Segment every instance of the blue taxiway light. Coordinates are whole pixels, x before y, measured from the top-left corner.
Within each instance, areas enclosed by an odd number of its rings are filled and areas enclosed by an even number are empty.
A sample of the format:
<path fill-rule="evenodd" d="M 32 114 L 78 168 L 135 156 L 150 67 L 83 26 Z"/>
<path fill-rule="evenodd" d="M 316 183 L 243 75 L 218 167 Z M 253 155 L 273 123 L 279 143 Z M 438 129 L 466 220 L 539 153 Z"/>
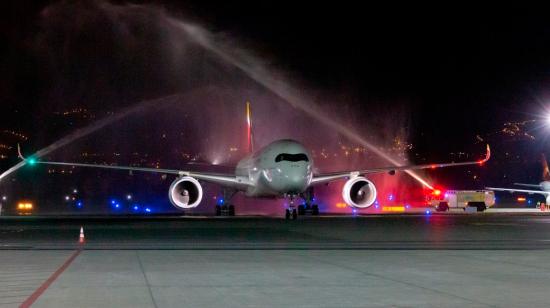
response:
<path fill-rule="evenodd" d="M 146 208 L 145 210 L 148 214 L 149 212 L 150 214 L 151 210 L 150 208 Z"/>

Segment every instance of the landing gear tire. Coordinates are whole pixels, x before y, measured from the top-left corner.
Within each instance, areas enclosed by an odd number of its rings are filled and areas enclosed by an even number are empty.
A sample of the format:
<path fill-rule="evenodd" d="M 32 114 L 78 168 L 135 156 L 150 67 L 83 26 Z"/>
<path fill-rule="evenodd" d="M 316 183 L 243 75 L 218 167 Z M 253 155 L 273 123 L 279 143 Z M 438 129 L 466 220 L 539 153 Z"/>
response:
<path fill-rule="evenodd" d="M 302 204 L 298 206 L 298 214 L 300 215 L 304 215 L 306 214 L 306 210 L 307 206 L 306 204 Z"/>
<path fill-rule="evenodd" d="M 319 210 L 318 205 L 315 204 L 311 206 L 312 210 L 311 211 L 312 215 L 319 215 Z"/>
<path fill-rule="evenodd" d="M 231 204 L 227 205 L 217 205 L 215 211 L 215 215 L 218 216 L 235 216 L 235 206 Z"/>

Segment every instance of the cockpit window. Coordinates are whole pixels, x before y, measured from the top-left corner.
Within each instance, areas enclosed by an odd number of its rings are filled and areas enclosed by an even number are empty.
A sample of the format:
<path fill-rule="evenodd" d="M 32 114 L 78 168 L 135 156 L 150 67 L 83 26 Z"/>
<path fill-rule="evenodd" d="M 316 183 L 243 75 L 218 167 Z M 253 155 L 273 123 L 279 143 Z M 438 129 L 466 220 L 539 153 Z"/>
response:
<path fill-rule="evenodd" d="M 301 153 L 297 154 L 291 154 L 284 153 L 277 155 L 275 159 L 275 162 L 285 161 L 296 162 L 300 161 L 304 161 L 308 162 L 309 160 L 306 154 Z"/>

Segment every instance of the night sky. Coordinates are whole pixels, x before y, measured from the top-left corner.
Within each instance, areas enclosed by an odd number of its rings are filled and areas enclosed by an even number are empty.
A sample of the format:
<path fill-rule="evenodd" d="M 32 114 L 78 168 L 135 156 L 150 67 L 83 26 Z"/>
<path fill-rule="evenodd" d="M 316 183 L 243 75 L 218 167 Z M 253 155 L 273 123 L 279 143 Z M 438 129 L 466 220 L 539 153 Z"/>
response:
<path fill-rule="evenodd" d="M 384 119 L 397 127 L 407 126 L 409 142 L 426 157 L 441 161 L 441 154 L 461 150 L 481 154 L 484 147 L 476 144 L 475 135 L 485 136 L 501 129 L 505 122 L 540 118 L 545 108 L 550 80 L 550 23 L 543 14 L 516 8 L 507 10 L 475 7 L 442 7 L 407 5 L 362 5 L 354 1 L 333 3 L 282 1 L 240 1 L 236 3 L 200 1 L 137 1 L 165 9 L 172 16 L 196 22 L 215 33 L 222 33 L 234 38 L 236 44 L 252 50 L 273 65 L 302 81 L 312 88 L 328 91 L 340 99 L 338 108 L 356 110 L 366 122 L 372 114 L 383 114 L 386 108 L 403 106 L 407 114 L 406 121 L 389 115 Z M 3 4 L 1 33 L 2 41 L 1 53 L 0 120 L 5 128 L 34 132 L 40 130 L 42 116 L 53 108 L 69 108 L 75 101 L 91 109 L 114 109 L 140 100 L 154 98 L 178 92 L 177 82 L 164 75 L 162 51 L 142 45 L 135 46 L 134 58 L 121 60 L 112 55 L 119 51 L 105 34 L 110 27 L 97 22 L 63 22 L 71 17 L 61 15 L 44 22 L 44 9 L 50 5 L 61 5 L 85 8 L 102 2 L 9 1 Z M 42 145 L 59 138 L 58 132 L 43 131 L 34 135 L 36 143 Z M 540 128 L 530 132 L 538 138 L 536 153 L 545 152 L 546 130 Z M 85 32 L 69 45 L 63 43 L 63 35 L 69 36 Z M 155 46 L 158 37 L 151 36 L 151 46 Z M 60 52 L 70 50 L 66 59 Z M 122 5 L 128 2 L 110 2 L 115 5 Z M 141 67 L 133 63 L 148 63 Z M 531 165 L 535 156 L 529 157 Z"/>

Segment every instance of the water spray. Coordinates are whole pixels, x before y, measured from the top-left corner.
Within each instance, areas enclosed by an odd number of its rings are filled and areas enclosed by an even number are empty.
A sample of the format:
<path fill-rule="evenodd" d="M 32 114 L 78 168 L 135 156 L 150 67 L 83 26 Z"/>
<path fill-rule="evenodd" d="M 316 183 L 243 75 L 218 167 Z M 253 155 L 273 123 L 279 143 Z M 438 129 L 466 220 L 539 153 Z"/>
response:
<path fill-rule="evenodd" d="M 103 10 L 112 13 L 121 13 L 129 7 L 135 10 L 149 10 L 159 18 L 164 19 L 168 26 L 176 29 L 179 33 L 187 35 L 199 45 L 240 70 L 250 78 L 299 110 L 323 123 L 329 128 L 347 137 L 351 140 L 360 144 L 393 165 L 400 166 L 400 162 L 390 156 L 349 128 L 342 125 L 319 110 L 313 107 L 310 100 L 305 98 L 302 93 L 289 85 L 283 75 L 274 69 L 270 69 L 256 57 L 245 51 L 233 47 L 215 38 L 213 34 L 198 26 L 187 23 L 169 16 L 166 12 L 157 8 L 134 4 L 127 6 L 114 5 L 107 2 L 96 2 Z M 174 96 L 169 96 L 158 99 L 142 102 L 76 131 L 59 140 L 35 153 L 33 157 L 37 159 L 54 151 L 70 143 L 86 136 L 104 127 L 151 107 L 158 107 L 159 103 L 169 102 Z M 26 162 L 20 162 L 0 175 L 0 181 L 23 166 Z M 424 186 L 433 189 L 433 187 L 413 171 L 405 171 Z"/>
<path fill-rule="evenodd" d="M 83 128 L 79 129 L 44 148 L 33 154 L 31 158 L 21 161 L 1 174 L 0 175 L 0 181 L 26 164 L 32 165 L 36 164 L 37 159 L 50 153 L 66 145 L 91 134 L 100 129 L 125 118 L 131 115 L 134 115 L 153 107 L 157 108 L 161 105 L 173 101 L 173 99 L 178 97 L 178 95 L 170 95 L 162 98 L 144 101 L 133 106 L 129 107 L 114 115 L 106 117 Z"/>

